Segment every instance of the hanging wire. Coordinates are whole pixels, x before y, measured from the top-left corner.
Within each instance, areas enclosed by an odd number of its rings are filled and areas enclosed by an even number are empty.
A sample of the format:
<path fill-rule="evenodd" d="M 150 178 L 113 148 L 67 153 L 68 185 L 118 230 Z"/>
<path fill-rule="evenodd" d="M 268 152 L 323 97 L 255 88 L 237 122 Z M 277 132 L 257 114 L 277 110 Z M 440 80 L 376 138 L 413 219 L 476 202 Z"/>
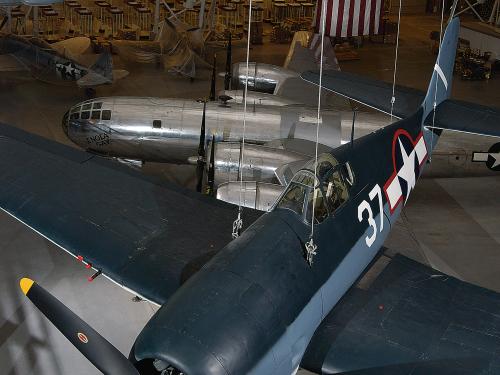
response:
<path fill-rule="evenodd" d="M 321 119 L 321 95 L 322 87 L 323 65 L 324 43 L 326 15 L 326 1 L 322 0 L 321 17 L 320 30 L 321 34 L 320 63 L 319 79 L 317 113 L 316 134 L 315 153 L 314 174 L 312 190 L 313 192 L 313 201 L 311 217 L 311 226 L 310 239 L 306 244 L 307 261 L 311 266 L 313 263 L 313 259 L 316 254 L 317 246 L 314 242 L 314 224 L 316 200 L 317 199 L 316 192 L 316 177 L 318 166 L 318 152 L 319 134 L 319 130 Z"/>
<path fill-rule="evenodd" d="M 431 131 L 431 148 L 433 147 L 434 141 L 434 132 L 435 118 L 437 103 L 437 95 L 438 81 L 437 76 L 435 80 L 434 97 L 433 107 L 432 124 L 433 128 Z M 445 0 L 442 1 L 441 20 L 440 28 L 439 45 L 438 54 L 437 65 L 440 66 L 440 56 L 439 52 L 441 51 L 441 46 L 442 40 L 444 16 Z M 430 153 L 429 156 L 429 161 L 432 161 L 432 153 Z"/>
<path fill-rule="evenodd" d="M 396 42 L 395 57 L 394 62 L 393 79 L 392 90 L 391 103 L 391 107 L 390 112 L 391 124 L 393 121 L 393 112 L 394 104 L 396 100 L 395 95 L 395 88 L 397 72 L 398 53 L 399 47 L 400 30 L 401 10 L 402 6 L 402 2 L 403 1 L 399 0 L 398 20 L 397 37 Z"/>
<path fill-rule="evenodd" d="M 239 198 L 238 215 L 236 219 L 233 223 L 232 234 L 233 239 L 239 237 L 241 230 L 243 226 L 242 213 L 242 204 L 243 182 L 244 149 L 245 145 L 246 125 L 247 101 L 248 84 L 249 66 L 249 53 L 250 49 L 251 29 L 252 5 L 252 0 L 249 0 L 247 39 L 246 64 L 245 86 L 244 91 L 243 101 L 244 105 L 243 122 L 243 130 L 241 148 L 239 164 L 239 171 L 240 187 Z"/>

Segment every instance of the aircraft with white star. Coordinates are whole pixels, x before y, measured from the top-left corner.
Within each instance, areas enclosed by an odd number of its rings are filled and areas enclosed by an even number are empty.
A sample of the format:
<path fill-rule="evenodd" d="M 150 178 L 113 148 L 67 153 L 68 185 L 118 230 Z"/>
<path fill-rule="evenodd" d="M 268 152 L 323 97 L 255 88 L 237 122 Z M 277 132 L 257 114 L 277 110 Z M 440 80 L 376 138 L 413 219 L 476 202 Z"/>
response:
<path fill-rule="evenodd" d="M 105 84 L 109 84 L 128 75 L 127 71 L 114 69 L 111 53 L 106 51 L 89 64 L 84 64 L 83 59 L 87 60 L 88 55 L 83 55 L 85 51 L 90 49 L 90 39 L 83 37 L 71 38 L 53 44 L 49 44 L 40 38 L 32 37 L 24 37 L 12 34 L 0 34 L 0 71 L 29 71 L 35 78 L 45 82 L 59 84 L 75 84 L 86 91 L 87 96 L 94 96 L 96 87 Z"/>
<path fill-rule="evenodd" d="M 457 17 L 447 27 L 427 93 L 418 110 L 385 127 L 318 156 L 296 173 L 269 213 L 242 210 L 246 230 L 231 240 L 230 228 L 236 207 L 147 177 L 105 159 L 4 126 L 0 126 L 0 207 L 96 271 L 90 280 L 102 274 L 138 296 L 161 306 L 135 340 L 128 358 L 47 291 L 28 277 L 20 281 L 21 290 L 82 354 L 105 374 L 217 375 L 294 375 L 300 366 L 317 374 L 445 374 L 493 374 L 498 367 L 498 351 L 481 349 L 492 344 L 492 329 L 498 322 L 499 294 L 472 285 L 398 256 L 361 289 L 351 288 L 355 282 L 370 272 L 382 246 L 431 156 L 442 132 L 443 121 L 427 124 L 426 119 L 449 99 L 459 25 Z M 379 84 L 366 91 L 357 79 L 343 94 L 353 99 L 373 104 Z M 462 130 L 500 137 L 500 129 L 492 127 L 480 132 L 468 122 Z M 342 85 L 331 85 L 331 74 L 325 88 L 342 90 Z"/>

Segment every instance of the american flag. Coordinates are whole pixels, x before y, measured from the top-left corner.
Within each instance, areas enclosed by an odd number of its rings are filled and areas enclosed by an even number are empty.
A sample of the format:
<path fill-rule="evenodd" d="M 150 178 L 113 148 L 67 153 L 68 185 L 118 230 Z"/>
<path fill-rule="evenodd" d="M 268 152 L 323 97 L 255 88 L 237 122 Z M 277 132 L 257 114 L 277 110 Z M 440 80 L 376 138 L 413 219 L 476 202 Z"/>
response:
<path fill-rule="evenodd" d="M 314 23 L 317 31 L 320 32 L 321 21 L 322 1 L 327 1 L 326 6 L 326 12 L 325 35 L 336 37 L 346 37 L 378 34 L 380 30 L 380 23 L 383 5 L 382 0 L 318 0 L 315 14 Z"/>

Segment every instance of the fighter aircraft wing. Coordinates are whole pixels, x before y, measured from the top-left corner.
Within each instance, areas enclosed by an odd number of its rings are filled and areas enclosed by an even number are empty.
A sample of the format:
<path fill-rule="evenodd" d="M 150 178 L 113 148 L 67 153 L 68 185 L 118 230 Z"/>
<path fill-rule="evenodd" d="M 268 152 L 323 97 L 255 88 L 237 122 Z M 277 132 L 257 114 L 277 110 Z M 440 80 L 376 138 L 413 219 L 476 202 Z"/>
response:
<path fill-rule="evenodd" d="M 500 294 L 469 284 L 425 266 L 401 255 L 396 255 L 368 287 L 352 287 L 325 319 L 314 334 L 300 366 L 319 374 L 396 374 L 400 375 L 421 374 L 452 374 L 460 368 L 460 374 L 495 374 L 499 370 L 498 350 L 500 346 L 498 309 L 500 305 Z M 381 267 L 380 262 L 387 263 L 387 258 L 383 257 L 371 268 L 376 270 Z"/>
<path fill-rule="evenodd" d="M 22 62 L 14 57 L 14 56 L 6 54 L 7 55 L 0 55 L 0 71 L 3 72 L 24 71 L 30 70 L 22 63 Z"/>
<path fill-rule="evenodd" d="M 237 215 L 237 207 L 216 200 L 161 181 L 156 181 L 128 168 L 115 163 L 28 133 L 0 123 L 0 208 L 19 220 L 75 257 L 82 256 L 84 261 L 120 285 L 147 299 L 160 304 L 164 303 L 176 289 L 231 240 L 232 223 Z M 245 226 L 249 225 L 261 214 L 251 210 L 244 210 L 243 217 Z"/>

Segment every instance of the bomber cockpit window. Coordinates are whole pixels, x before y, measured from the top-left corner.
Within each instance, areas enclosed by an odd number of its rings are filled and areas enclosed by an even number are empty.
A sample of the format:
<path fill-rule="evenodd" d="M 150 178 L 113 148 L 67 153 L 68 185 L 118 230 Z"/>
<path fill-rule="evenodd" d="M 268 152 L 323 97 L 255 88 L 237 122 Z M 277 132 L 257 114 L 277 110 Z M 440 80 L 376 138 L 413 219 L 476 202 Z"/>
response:
<path fill-rule="evenodd" d="M 111 118 L 111 111 L 109 110 L 104 110 L 102 111 L 102 115 L 101 119 L 104 120 L 110 120 Z"/>

